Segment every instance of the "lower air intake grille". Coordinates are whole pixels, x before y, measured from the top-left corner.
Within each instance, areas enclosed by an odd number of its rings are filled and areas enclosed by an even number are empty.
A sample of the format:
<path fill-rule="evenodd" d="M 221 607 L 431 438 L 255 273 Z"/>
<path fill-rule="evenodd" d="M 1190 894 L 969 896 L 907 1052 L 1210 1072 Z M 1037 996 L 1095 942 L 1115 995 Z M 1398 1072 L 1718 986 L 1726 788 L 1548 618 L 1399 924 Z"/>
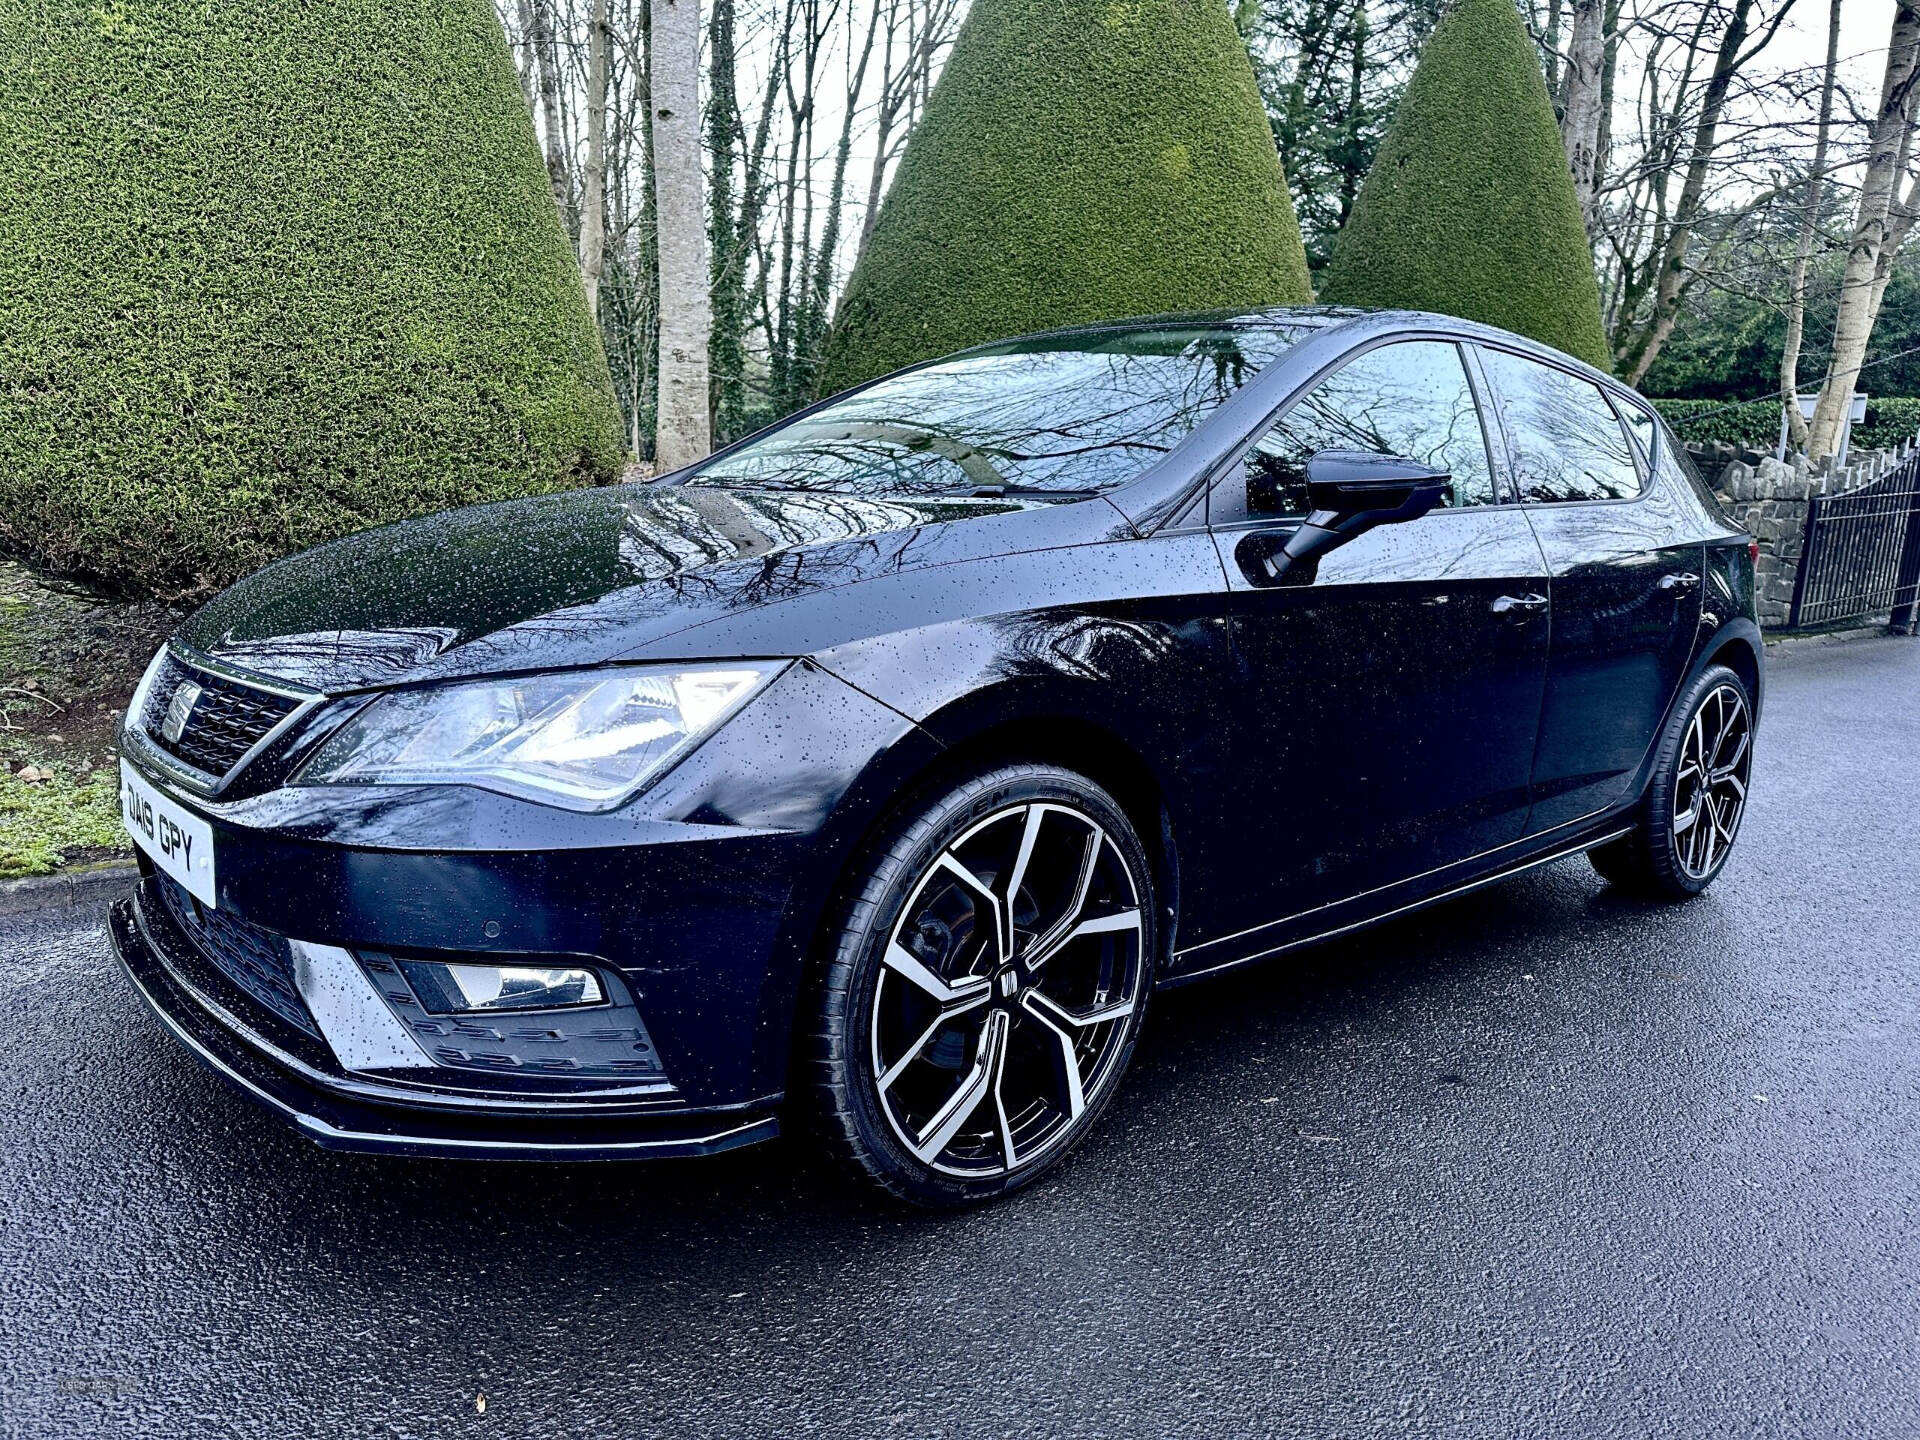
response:
<path fill-rule="evenodd" d="M 182 886 L 164 876 L 155 876 L 168 910 L 177 926 L 200 953 L 232 983 L 282 1021 L 317 1039 L 322 1037 L 294 983 L 291 952 L 286 938 L 226 913 L 200 905 Z"/>

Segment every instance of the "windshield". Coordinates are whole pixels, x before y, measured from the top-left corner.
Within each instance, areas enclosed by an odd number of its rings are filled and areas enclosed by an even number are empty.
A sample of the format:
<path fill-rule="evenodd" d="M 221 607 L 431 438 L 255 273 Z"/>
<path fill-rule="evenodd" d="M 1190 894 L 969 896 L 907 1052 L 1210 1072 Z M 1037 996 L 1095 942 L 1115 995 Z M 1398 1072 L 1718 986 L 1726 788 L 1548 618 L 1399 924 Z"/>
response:
<path fill-rule="evenodd" d="M 1253 376 L 1324 321 L 1297 321 L 1155 327 L 1017 342 L 892 377 L 712 460 L 689 479 L 693 485 L 834 492 L 867 496 L 1010 495 L 1074 498 L 1110 490 L 1136 475 L 1172 449 Z"/>

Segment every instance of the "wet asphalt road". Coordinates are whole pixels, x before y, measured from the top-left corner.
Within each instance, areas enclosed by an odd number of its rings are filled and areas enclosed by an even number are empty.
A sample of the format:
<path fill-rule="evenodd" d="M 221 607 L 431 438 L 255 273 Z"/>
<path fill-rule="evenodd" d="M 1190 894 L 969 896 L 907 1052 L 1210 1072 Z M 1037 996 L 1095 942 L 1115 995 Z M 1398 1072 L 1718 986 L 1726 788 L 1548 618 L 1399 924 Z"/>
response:
<path fill-rule="evenodd" d="M 1163 997 L 1119 1104 L 1073 1161 L 1035 1191 L 984 1213 L 935 1220 L 858 1206 L 779 1146 L 705 1162 L 569 1169 L 330 1157 L 232 1095 L 169 1041 L 117 977 L 95 915 L 0 919 L 0 1433 L 296 1436 L 1107 1435 L 1920 1435 L 1920 895 L 1920 641 L 1862 640 L 1779 656 L 1757 753 L 1754 804 L 1734 860 L 1709 896 L 1675 909 L 1615 901 L 1578 859 L 1289 961 Z"/>

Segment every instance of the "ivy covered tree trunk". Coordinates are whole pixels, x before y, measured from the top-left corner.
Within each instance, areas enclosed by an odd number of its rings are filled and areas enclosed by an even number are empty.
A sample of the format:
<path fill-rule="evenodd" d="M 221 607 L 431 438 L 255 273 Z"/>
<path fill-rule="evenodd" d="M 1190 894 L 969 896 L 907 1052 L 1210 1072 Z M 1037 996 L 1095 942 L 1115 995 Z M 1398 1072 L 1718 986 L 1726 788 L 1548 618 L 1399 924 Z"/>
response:
<path fill-rule="evenodd" d="M 710 86 L 707 107 L 707 142 L 710 177 L 709 202 L 710 284 L 712 316 L 709 349 L 711 394 L 710 411 L 715 438 L 724 443 L 740 437 L 745 428 L 744 337 L 746 326 L 746 283 L 750 244 L 741 236 L 734 189 L 736 165 L 741 161 L 742 137 L 738 103 L 735 36 L 735 0 L 713 0 L 708 30 Z"/>

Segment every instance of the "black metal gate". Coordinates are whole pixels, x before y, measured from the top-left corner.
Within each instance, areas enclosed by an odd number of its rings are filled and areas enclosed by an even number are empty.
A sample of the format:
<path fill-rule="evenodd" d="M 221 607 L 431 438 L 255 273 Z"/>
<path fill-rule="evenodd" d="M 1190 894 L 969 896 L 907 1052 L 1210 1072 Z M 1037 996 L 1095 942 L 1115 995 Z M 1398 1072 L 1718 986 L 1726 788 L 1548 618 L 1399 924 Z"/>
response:
<path fill-rule="evenodd" d="M 1816 628 L 1887 613 L 1894 628 L 1911 630 L 1920 593 L 1920 453 L 1919 449 L 1882 477 L 1849 492 L 1811 497 L 1788 621 L 1789 629 Z"/>

